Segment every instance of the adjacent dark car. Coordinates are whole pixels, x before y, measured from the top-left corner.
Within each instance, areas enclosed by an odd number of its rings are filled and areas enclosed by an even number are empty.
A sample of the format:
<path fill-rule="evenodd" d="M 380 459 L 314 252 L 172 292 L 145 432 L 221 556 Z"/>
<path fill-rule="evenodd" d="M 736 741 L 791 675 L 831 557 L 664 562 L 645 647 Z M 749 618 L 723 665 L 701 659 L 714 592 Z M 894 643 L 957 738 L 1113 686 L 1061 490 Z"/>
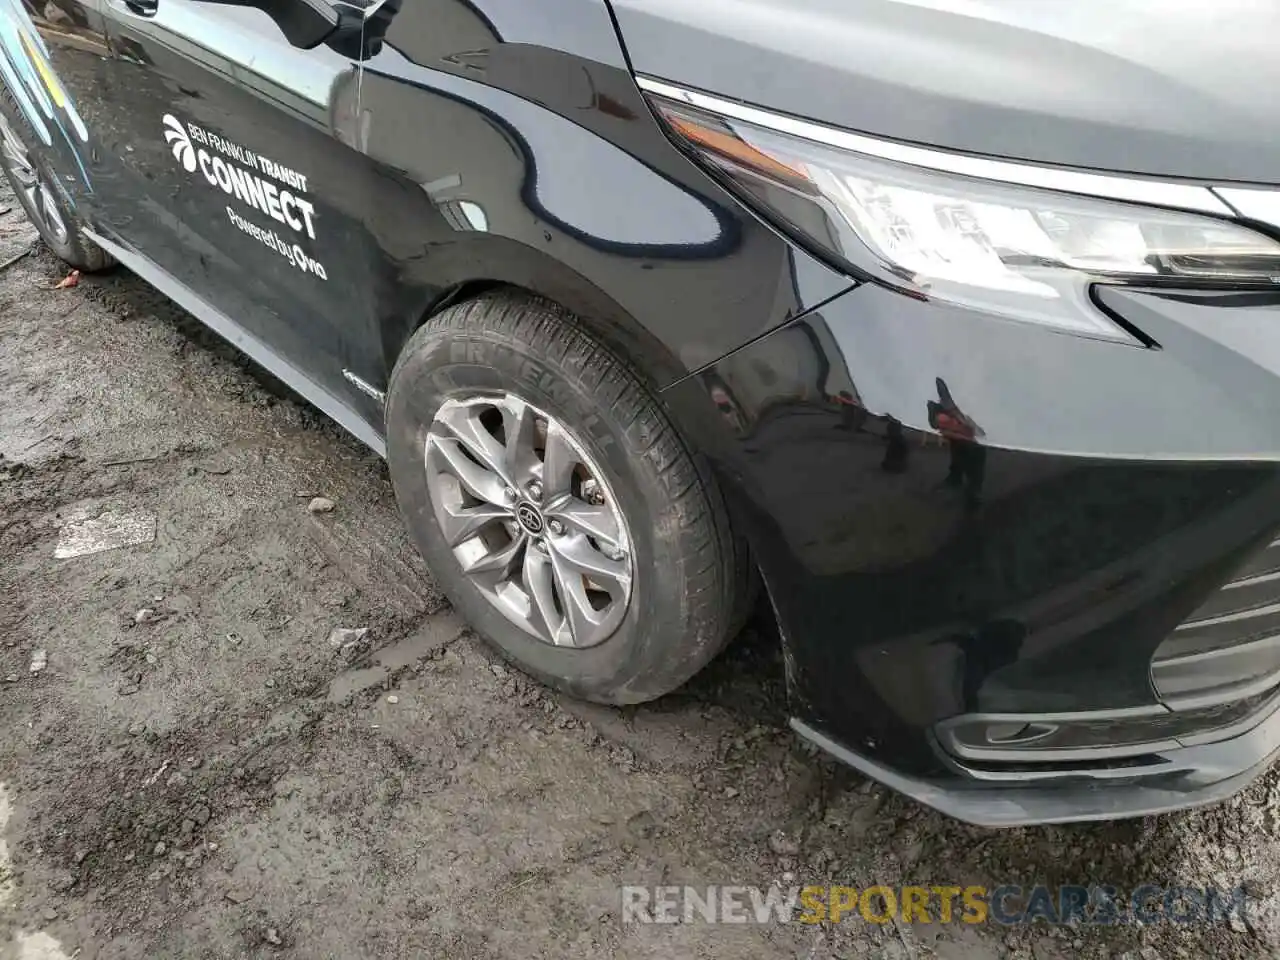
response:
<path fill-rule="evenodd" d="M 781 627 L 795 729 L 864 772 L 953 815 L 985 824 L 1094 819 L 1162 811 L 1226 797 L 1266 768 L 1280 742 L 1280 119 L 1274 105 L 1280 11 L 1230 0 L 1203 9 L 1120 0 L 1097 5 L 938 0 L 507 0 L 0 0 L 3 167 L 49 247 L 85 271 L 119 261 L 180 303 L 385 457 L 409 531 L 455 606 L 513 663 L 572 694 L 614 704 L 650 700 L 685 682 L 737 632 L 763 584 Z"/>

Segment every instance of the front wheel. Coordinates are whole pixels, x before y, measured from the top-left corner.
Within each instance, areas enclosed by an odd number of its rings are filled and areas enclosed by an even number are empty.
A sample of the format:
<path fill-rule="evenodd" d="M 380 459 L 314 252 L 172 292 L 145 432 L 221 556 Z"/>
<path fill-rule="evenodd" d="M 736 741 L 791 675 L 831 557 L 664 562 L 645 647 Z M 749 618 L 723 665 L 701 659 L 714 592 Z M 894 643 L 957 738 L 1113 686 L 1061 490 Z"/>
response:
<path fill-rule="evenodd" d="M 84 233 L 82 222 L 66 196 L 58 187 L 55 173 L 41 153 L 28 125 L 8 90 L 4 88 L 0 93 L 0 165 L 26 215 L 50 250 L 65 262 L 85 272 L 100 271 L 113 265 L 115 260 Z"/>
<path fill-rule="evenodd" d="M 746 559 L 735 547 L 722 502 L 710 475 L 687 449 L 650 390 L 631 368 L 565 312 L 549 302 L 500 292 L 449 308 L 429 320 L 410 340 L 393 372 L 387 399 L 388 462 L 397 498 L 408 527 L 433 574 L 465 618 L 510 661 L 541 680 L 585 699 L 618 704 L 649 700 L 682 685 L 723 647 L 735 622 Z"/>

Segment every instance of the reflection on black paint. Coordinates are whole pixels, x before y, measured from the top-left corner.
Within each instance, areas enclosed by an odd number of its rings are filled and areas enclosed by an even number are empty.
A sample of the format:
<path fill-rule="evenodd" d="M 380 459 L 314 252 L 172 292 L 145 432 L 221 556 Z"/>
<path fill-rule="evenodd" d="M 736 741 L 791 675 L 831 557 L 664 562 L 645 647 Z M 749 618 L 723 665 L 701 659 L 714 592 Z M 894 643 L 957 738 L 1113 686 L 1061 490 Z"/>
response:
<path fill-rule="evenodd" d="M 907 471 L 909 460 L 909 450 L 902 425 L 897 419 L 891 416 L 885 416 L 885 450 L 884 457 L 881 463 L 881 469 L 888 473 L 903 473 Z"/>
<path fill-rule="evenodd" d="M 1017 660 L 1028 630 L 1023 623 L 1010 619 L 1000 619 L 983 624 L 971 631 L 933 640 L 935 646 L 953 646 L 961 653 L 959 706 L 966 711 L 979 710 L 979 692 L 988 677 Z"/>
<path fill-rule="evenodd" d="M 634 199 L 641 198 L 649 190 L 668 207 L 677 198 L 690 205 L 680 216 L 671 215 L 671 222 L 687 230 L 694 219 L 688 212 L 695 209 L 706 218 L 706 225 L 712 228 L 705 239 L 686 235 L 678 242 L 628 242 L 590 232 L 566 220 L 564 215 L 548 205 L 539 191 L 540 177 L 539 150 L 512 119 L 476 101 L 443 89 L 434 89 L 423 92 L 463 106 L 485 119 L 521 156 L 524 175 L 519 194 L 525 206 L 540 220 L 597 251 L 632 258 L 648 258 L 673 261 L 716 260 L 731 256 L 741 247 L 743 236 L 742 225 L 737 212 L 698 194 L 649 165 L 640 168 L 652 181 L 633 179 L 629 186 Z M 530 122 L 525 129 L 548 135 L 545 152 L 549 169 L 558 170 L 563 156 L 553 145 L 549 136 L 555 129 Z M 613 151 L 613 147 L 601 141 L 583 141 L 588 148 Z M 533 104 L 510 104 L 511 111 L 538 110 Z M 610 99 L 610 112 L 617 117 L 619 106 Z M 602 109 L 597 97 L 592 108 Z M 385 79 L 404 80 L 386 74 Z"/>
<path fill-rule="evenodd" d="M 927 402 L 927 416 L 929 424 L 945 438 L 950 452 L 950 463 L 945 483 L 947 487 L 962 491 L 967 508 L 974 509 L 980 504 L 986 466 L 986 451 L 977 440 L 986 434 L 976 422 L 962 411 L 954 400 L 944 380 L 939 376 L 935 381 L 939 400 Z"/>

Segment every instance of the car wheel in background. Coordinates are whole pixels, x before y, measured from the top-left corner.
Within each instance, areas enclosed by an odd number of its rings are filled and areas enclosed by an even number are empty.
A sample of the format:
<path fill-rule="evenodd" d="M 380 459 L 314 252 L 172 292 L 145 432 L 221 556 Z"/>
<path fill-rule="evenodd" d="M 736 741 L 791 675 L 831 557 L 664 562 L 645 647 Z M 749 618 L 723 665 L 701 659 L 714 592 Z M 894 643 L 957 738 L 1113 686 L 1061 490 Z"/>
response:
<path fill-rule="evenodd" d="M 56 175 L 37 147 L 28 124 L 8 90 L 0 90 L 0 165 L 25 212 L 47 246 L 65 262 L 85 272 L 95 272 L 113 265 L 114 260 L 83 233 L 82 222 L 57 182 Z"/>

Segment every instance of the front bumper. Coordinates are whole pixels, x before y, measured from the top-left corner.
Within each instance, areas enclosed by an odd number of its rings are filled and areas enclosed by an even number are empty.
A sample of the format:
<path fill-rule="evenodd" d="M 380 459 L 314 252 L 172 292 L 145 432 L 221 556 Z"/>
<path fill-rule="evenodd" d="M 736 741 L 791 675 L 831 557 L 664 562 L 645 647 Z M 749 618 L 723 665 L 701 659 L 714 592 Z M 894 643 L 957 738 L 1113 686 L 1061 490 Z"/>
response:
<path fill-rule="evenodd" d="M 867 774 L 960 818 L 989 825 L 1112 818 L 1160 812 L 1222 799 L 1265 769 L 1280 743 L 1280 549 L 1269 549 L 1280 526 L 1280 294 L 1175 294 L 1097 287 L 1094 300 L 1154 341 L 1153 348 L 1092 341 L 863 285 L 726 358 L 671 391 L 672 402 L 691 412 L 700 445 L 711 452 L 738 519 L 748 527 L 783 632 L 796 729 Z"/>
<path fill-rule="evenodd" d="M 989 827 L 1106 820 L 1158 814 L 1223 801 L 1238 792 L 1267 770 L 1280 751 L 1280 712 L 1274 711 L 1250 731 L 1220 743 L 1174 749 L 1155 756 L 1162 769 L 1131 777 L 1098 779 L 1084 773 L 1035 784 L 973 784 L 960 777 L 924 778 L 905 775 L 892 767 L 856 753 L 797 718 L 791 724 L 801 736 L 868 776 L 944 813 L 968 822 Z"/>

